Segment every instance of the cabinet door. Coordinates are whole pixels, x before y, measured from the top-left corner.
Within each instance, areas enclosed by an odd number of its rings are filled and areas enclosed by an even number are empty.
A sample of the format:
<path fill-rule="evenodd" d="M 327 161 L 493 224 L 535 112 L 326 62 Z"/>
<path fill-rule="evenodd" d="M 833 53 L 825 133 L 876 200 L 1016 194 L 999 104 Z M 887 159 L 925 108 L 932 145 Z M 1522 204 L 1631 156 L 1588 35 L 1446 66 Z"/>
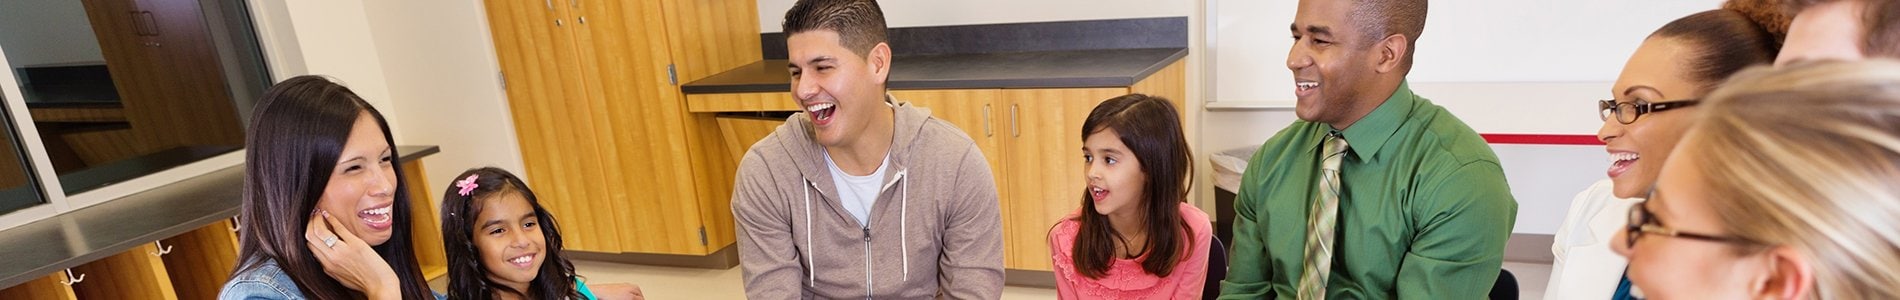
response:
<path fill-rule="evenodd" d="M 129 67 L 142 69 L 140 77 L 128 79 L 154 82 L 152 94 L 141 94 L 147 99 L 130 99 L 122 103 L 135 132 L 153 135 L 160 150 L 178 146 L 218 145 L 241 146 L 244 141 L 244 133 L 235 104 L 226 88 L 227 82 L 206 19 L 205 12 L 198 0 L 137 0 L 151 43 L 144 48 L 153 59 L 151 65 L 141 66 L 112 65 L 114 68 Z"/>
<path fill-rule="evenodd" d="M 1004 217 L 1006 268 L 1028 270 L 1051 270 L 1051 257 L 1047 240 L 1047 231 L 1063 217 L 1078 208 L 1086 185 L 1081 154 L 1082 141 L 1081 126 L 1089 113 L 1099 102 L 1128 93 L 1128 88 L 1089 88 L 1085 89 L 1040 89 L 1002 90 L 1008 105 L 1003 112 L 1009 128 L 999 128 L 998 134 L 1008 134 L 1004 144 L 1007 153 L 1005 159 L 1010 179 L 1007 188 L 1009 196 L 1003 209 Z"/>
<path fill-rule="evenodd" d="M 618 252 L 620 226 L 616 218 L 596 217 L 595 213 L 610 213 L 615 211 L 606 187 L 617 183 L 602 173 L 612 164 L 599 155 L 611 140 L 599 138 L 602 130 L 592 122 L 600 112 L 584 105 L 588 99 L 565 3 L 546 1 L 489 0 L 485 3 L 509 102 L 529 180 L 542 204 L 560 218 L 566 250 Z"/>
<path fill-rule="evenodd" d="M 162 261 L 175 291 L 180 299 L 215 299 L 235 268 L 238 248 L 235 234 L 228 220 L 213 223 L 186 233 L 162 240 L 162 244 L 171 248 L 169 253 L 162 256 Z"/>
<path fill-rule="evenodd" d="M 76 299 L 72 288 L 62 283 L 66 278 L 63 272 L 56 273 L 17 285 L 0 290 L 0 299 L 58 300 L 72 300 Z"/>
<path fill-rule="evenodd" d="M 666 26 L 660 2 L 650 1 L 569 0 L 569 6 L 575 8 L 574 19 L 583 77 L 589 94 L 575 106 L 586 107 L 587 114 L 573 116 L 571 122 L 587 124 L 593 139 L 601 140 L 598 169 L 608 184 L 589 187 L 600 191 L 603 196 L 586 200 L 597 202 L 598 209 L 576 216 L 619 220 L 618 252 L 685 254 L 705 254 L 707 246 L 702 243 L 701 197 L 695 184 L 692 156 L 717 154 L 721 159 L 727 154 L 719 149 L 693 149 L 688 146 L 687 127 L 699 125 L 690 122 L 677 88 L 671 84 L 668 67 L 672 60 L 667 48 Z M 703 128 L 716 133 L 716 124 Z"/>

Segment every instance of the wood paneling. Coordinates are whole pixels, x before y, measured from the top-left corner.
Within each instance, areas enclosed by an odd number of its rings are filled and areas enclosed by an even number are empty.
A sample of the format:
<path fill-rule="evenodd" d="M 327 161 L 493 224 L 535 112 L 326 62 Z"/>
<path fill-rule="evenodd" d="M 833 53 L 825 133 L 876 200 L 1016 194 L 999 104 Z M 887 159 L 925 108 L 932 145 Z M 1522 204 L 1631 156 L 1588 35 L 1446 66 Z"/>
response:
<path fill-rule="evenodd" d="M 71 269 L 76 274 L 86 274 L 84 280 L 71 286 L 79 299 L 152 299 L 173 300 L 178 299 L 161 258 L 153 253 L 158 251 L 153 244 L 143 244 L 128 251 L 82 265 Z"/>
<path fill-rule="evenodd" d="M 76 299 L 72 289 L 60 282 L 66 278 L 62 271 L 18 285 L 4 289 L 0 289 L 0 299 L 48 300 L 72 300 Z"/>
<path fill-rule="evenodd" d="M 729 112 L 784 111 L 798 111 L 802 110 L 789 93 L 782 92 L 774 93 L 735 93 L 713 94 L 691 94 L 686 96 L 689 112 L 698 113 Z"/>
<path fill-rule="evenodd" d="M 1187 98 L 1185 65 L 1187 60 L 1183 59 L 1168 66 L 1130 87 L 1130 93 L 1138 93 L 1167 98 L 1173 103 L 1178 111 L 1183 114 L 1183 125 L 1191 124 L 1187 118 L 1190 114 L 1187 110 L 1186 102 Z"/>
<path fill-rule="evenodd" d="M 755 117 L 739 117 L 721 116 L 716 118 L 733 165 L 737 165 L 743 158 L 745 152 L 749 150 L 752 145 L 769 135 L 786 122 L 781 118 Z"/>
<path fill-rule="evenodd" d="M 1004 189 L 1012 196 L 1003 206 L 1005 238 L 1006 267 L 1012 269 L 1051 271 L 1047 231 L 1064 216 L 1076 210 L 1079 206 L 1086 184 L 1080 151 L 1082 144 L 1079 132 L 1083 122 L 1094 106 L 1107 99 L 1126 94 L 1127 88 L 1093 88 L 1089 89 L 1040 89 L 1002 90 L 1009 106 L 1003 112 L 1009 128 L 999 128 L 999 134 L 1007 133 L 1005 163 L 1012 179 Z"/>
<path fill-rule="evenodd" d="M 52 107 L 48 108 L 28 108 L 33 122 L 126 122 L 126 116 L 123 108 L 111 107 L 90 108 L 84 107 L 69 108 L 65 107 Z"/>
<path fill-rule="evenodd" d="M 576 106 L 586 107 L 595 112 L 569 122 L 597 129 L 593 138 L 606 142 L 596 154 L 610 185 L 587 187 L 600 190 L 606 197 L 592 199 L 612 208 L 592 211 L 593 217 L 619 220 L 617 252 L 633 252 L 689 254 L 704 252 L 697 235 L 701 222 L 695 202 L 681 199 L 699 199 L 692 178 L 689 149 L 685 142 L 687 122 L 682 102 L 677 101 L 677 88 L 670 84 L 666 69 L 671 60 L 665 48 L 652 46 L 666 43 L 664 19 L 651 17 L 662 14 L 660 3 L 652 1 L 595 1 L 569 0 L 578 7 L 576 21 L 585 16 L 587 23 L 577 27 L 577 50 L 582 53 L 580 69 L 589 92 Z"/>
<path fill-rule="evenodd" d="M 424 277 L 430 281 L 446 275 L 447 263 L 444 250 L 443 237 L 440 227 L 439 202 L 433 199 L 433 190 L 429 186 L 422 162 L 418 160 L 411 160 L 404 163 L 402 176 L 406 186 L 410 201 L 410 219 L 412 247 Z"/>
<path fill-rule="evenodd" d="M 500 67 L 506 82 L 506 91 L 527 173 L 542 203 L 562 220 L 566 250 L 618 252 L 620 241 L 616 229 L 621 227 L 617 218 L 597 217 L 591 212 L 611 212 L 614 208 L 602 187 L 617 183 L 602 175 L 601 166 L 607 165 L 599 156 L 602 140 L 593 123 L 576 121 L 593 119 L 595 110 L 575 104 L 588 98 L 572 31 L 568 29 L 567 4 L 551 5 L 544 2 L 489 0 L 485 2 Z"/>
<path fill-rule="evenodd" d="M 713 116 L 688 114 L 685 102 L 668 73 L 676 69 L 681 83 L 757 60 L 758 44 L 754 2 L 739 0 L 616 1 L 588 0 L 537 2 L 488 0 L 487 7 L 522 147 L 528 173 L 549 209 L 562 218 L 570 250 L 613 253 L 628 252 L 705 255 L 733 242 L 728 200 L 734 164 Z M 731 17 L 730 22 L 706 20 Z"/>
<path fill-rule="evenodd" d="M 173 248 L 170 253 L 162 256 L 163 263 L 179 299 L 215 299 L 235 267 L 238 248 L 235 233 L 230 230 L 231 226 L 230 220 L 223 220 L 162 241 Z"/>
<path fill-rule="evenodd" d="M 662 0 L 663 13 L 672 61 L 675 65 L 679 83 L 686 83 L 757 61 L 761 52 L 756 0 Z M 689 118 L 685 131 L 687 153 L 675 153 L 677 157 L 687 157 L 693 172 L 692 182 L 698 194 L 698 213 L 703 227 L 705 242 L 695 254 L 709 254 L 735 242 L 734 227 L 729 204 L 736 165 L 725 148 L 716 120 L 709 114 L 690 114 L 682 107 L 670 113 Z M 674 103 L 683 103 L 686 99 L 677 95 L 664 100 Z M 677 91 L 677 86 L 669 87 L 669 91 Z"/>
<path fill-rule="evenodd" d="M 703 78 L 760 60 L 761 46 L 756 0 L 663 0 L 665 21 L 668 28 L 672 57 L 677 64 L 680 84 Z M 603 0 L 583 0 L 588 1 L 607 1 Z"/>

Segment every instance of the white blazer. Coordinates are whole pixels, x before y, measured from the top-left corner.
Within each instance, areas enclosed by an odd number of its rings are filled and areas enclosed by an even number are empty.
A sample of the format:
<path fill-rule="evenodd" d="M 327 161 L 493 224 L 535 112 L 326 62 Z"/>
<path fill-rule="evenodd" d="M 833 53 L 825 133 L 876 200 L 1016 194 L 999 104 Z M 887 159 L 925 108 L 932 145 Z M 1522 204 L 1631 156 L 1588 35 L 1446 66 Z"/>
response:
<path fill-rule="evenodd" d="M 1555 259 L 1545 294 L 1545 300 L 1566 299 L 1599 300 L 1609 299 L 1613 295 L 1627 264 L 1627 259 L 1615 253 L 1611 248 L 1615 235 L 1626 227 L 1629 208 L 1643 199 L 1615 198 L 1611 179 L 1602 179 L 1576 196 L 1556 234 L 1551 248 Z"/>

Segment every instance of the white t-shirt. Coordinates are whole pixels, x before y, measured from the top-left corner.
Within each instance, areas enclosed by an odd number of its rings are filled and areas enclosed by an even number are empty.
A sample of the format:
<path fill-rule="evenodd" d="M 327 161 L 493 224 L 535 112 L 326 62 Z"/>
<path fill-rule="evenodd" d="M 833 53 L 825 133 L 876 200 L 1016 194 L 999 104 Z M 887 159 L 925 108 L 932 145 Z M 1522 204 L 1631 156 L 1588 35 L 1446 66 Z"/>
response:
<path fill-rule="evenodd" d="M 877 169 L 871 174 L 864 176 L 852 176 L 841 170 L 829 155 L 825 155 L 826 163 L 837 190 L 838 198 L 846 210 L 850 213 L 862 224 L 868 224 L 868 214 L 875 203 L 881 191 L 882 183 L 886 169 L 889 164 L 888 152 Z"/>

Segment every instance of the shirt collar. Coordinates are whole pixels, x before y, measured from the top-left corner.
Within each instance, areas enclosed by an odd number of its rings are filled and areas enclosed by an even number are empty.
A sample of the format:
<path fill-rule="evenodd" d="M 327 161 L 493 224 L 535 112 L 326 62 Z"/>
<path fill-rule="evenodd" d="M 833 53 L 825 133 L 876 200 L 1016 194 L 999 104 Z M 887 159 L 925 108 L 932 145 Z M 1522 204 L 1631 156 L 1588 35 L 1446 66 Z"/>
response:
<path fill-rule="evenodd" d="M 1386 142 L 1392 138 L 1397 130 L 1406 120 L 1414 108 L 1416 96 L 1409 88 L 1409 82 L 1401 81 L 1399 87 L 1377 108 L 1341 132 L 1347 141 L 1350 154 L 1363 161 L 1373 158 Z M 1326 130 L 1333 130 L 1328 125 Z"/>

